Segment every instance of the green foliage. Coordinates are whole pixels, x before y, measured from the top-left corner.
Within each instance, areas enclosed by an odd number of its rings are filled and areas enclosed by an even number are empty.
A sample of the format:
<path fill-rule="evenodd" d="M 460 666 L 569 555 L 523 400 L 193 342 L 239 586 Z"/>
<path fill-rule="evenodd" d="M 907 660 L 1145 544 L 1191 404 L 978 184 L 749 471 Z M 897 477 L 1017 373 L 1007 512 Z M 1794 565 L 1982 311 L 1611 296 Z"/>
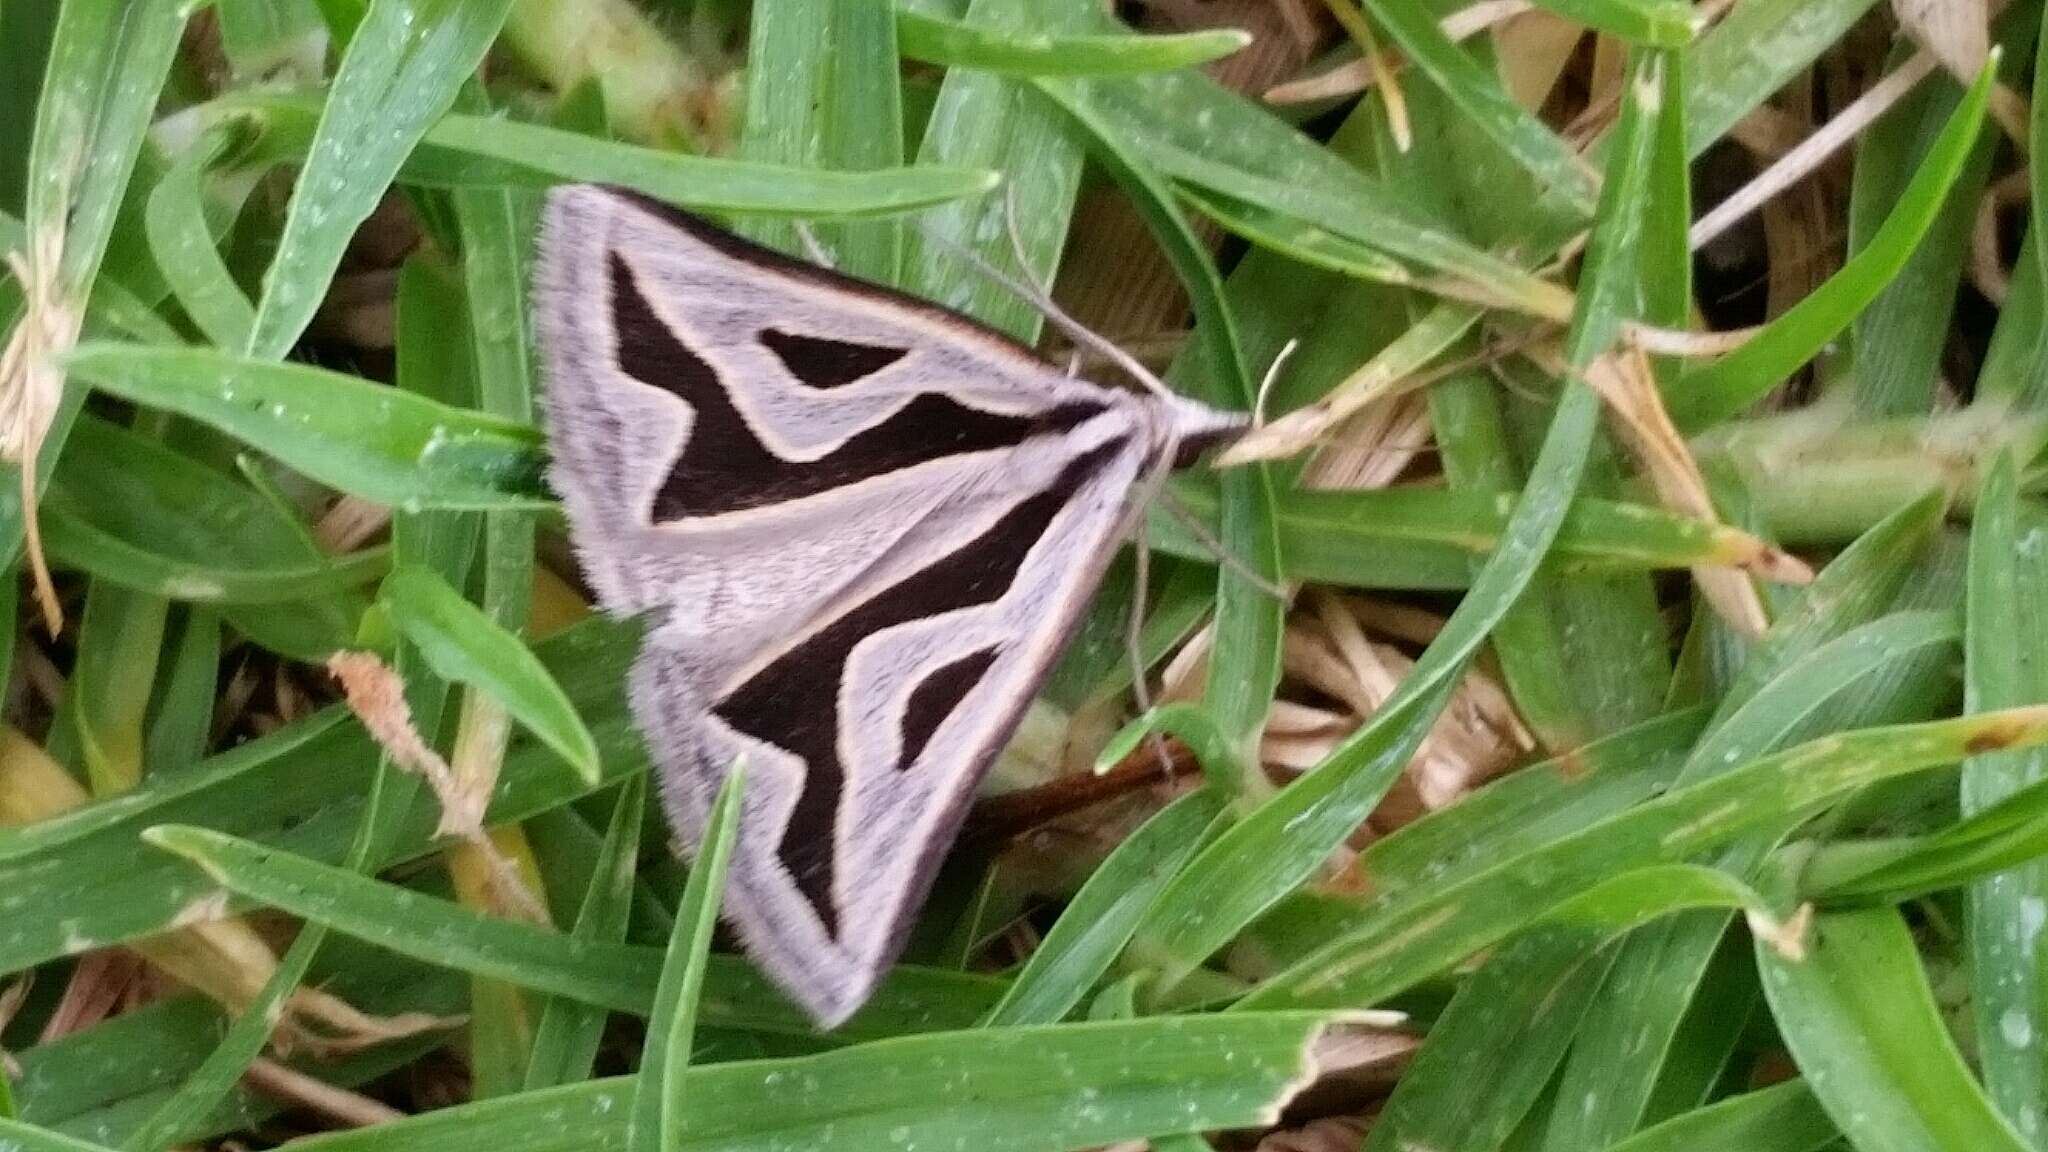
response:
<path fill-rule="evenodd" d="M 177 0 L 0 0 L 0 245 L 24 270 L 0 285 L 0 336 L 34 332 L 61 373 L 30 486 L 0 477 L 0 552 L 16 562 L 33 524 L 75 619 L 58 641 L 6 622 L 12 729 L 0 755 L 0 989 L 38 981 L 0 1037 L 0 1148 L 73 1152 L 266 1142 L 284 1105 L 247 1078 L 264 1057 L 333 1088 L 388 1093 L 437 1050 L 460 1045 L 471 1079 L 467 1103 L 302 1142 L 316 1152 L 966 1147 L 1041 1152 L 1121 1144 L 1200 1152 L 1214 1133 L 1271 1127 L 1363 1008 L 1400 1008 L 1419 1044 L 1363 1137 L 1367 1152 L 2048 1149 L 2048 1019 L 2039 949 L 2048 921 L 2048 421 L 2041 404 L 2048 178 L 2007 147 L 2017 89 L 2033 88 L 2027 144 L 2048 145 L 2040 0 L 2005 5 L 1975 76 L 1936 73 L 1863 132 L 1848 163 L 1842 259 L 1730 350 L 1680 353 L 1644 333 L 1699 327 L 1706 294 L 1688 237 L 1698 177 L 1785 119 L 1748 117 L 1785 85 L 1907 59 L 1866 42 L 1874 0 L 1738 0 L 1723 13 L 1669 0 L 1539 0 L 1533 17 L 1601 35 L 1595 101 L 1571 127 L 1509 83 L 1516 24 L 1461 29 L 1464 4 L 1329 0 L 1341 23 L 1383 57 L 1372 88 L 1293 121 L 1198 70 L 1254 42 L 1235 28 L 1138 35 L 1093 0 L 720 0 L 665 7 L 599 0 L 219 0 L 200 23 Z M 641 624 L 599 619 L 558 627 L 559 513 L 546 486 L 527 275 L 541 189 L 579 180 L 630 187 L 1034 341 L 1045 317 L 990 276 L 1122 275 L 1095 224 L 1122 211 L 1186 296 L 1165 380 L 1194 397 L 1278 419 L 1425 389 L 1407 424 L 1435 453 L 1392 486 L 1320 488 L 1298 458 L 1180 474 L 1143 512 L 1150 571 L 1120 560 L 1046 696 L 1119 779 L 1170 740 L 1200 783 L 1140 814 L 1086 871 L 1026 892 L 977 851 L 959 852 L 911 952 L 849 1023 L 826 1036 L 713 937 L 741 771 L 719 801 L 699 862 L 680 874 L 622 689 Z M 1268 773 L 1259 738 L 1277 698 L 1307 685 L 1282 589 L 1357 589 L 1446 613 L 1393 690 L 1300 774 Z M 371 647 L 402 680 L 405 709 L 381 720 L 494 781 L 487 813 L 551 920 L 510 919 L 438 870 L 438 801 L 340 702 L 315 664 Z M 261 910 L 296 923 L 282 956 L 244 970 L 228 1006 L 187 991 L 41 1040 L 37 1034 L 84 953 L 164 947 L 197 924 Z M 1496 675 L 1545 757 L 1365 842 L 1359 837 L 1477 668 Z M 1682 503 L 1602 408 L 1621 372 L 1639 370 L 1704 468 L 1701 499 Z M 439 1025 L 363 1046 L 272 1047 L 272 1027 L 311 990 Z M 1207 624 L 1202 684 L 1127 724 L 1125 634 L 1150 667 Z M 1821 570 L 1810 586 L 1761 588 L 1759 634 L 1732 628 L 1682 576 L 1789 570 L 1788 547 Z M 2014 191 L 1999 314 L 1973 304 L 1979 205 Z M 1053 895 L 1027 956 L 986 946 Z M 276 697 L 258 726 L 240 714 L 252 684 Z M 1814 401 L 1778 400 L 1818 360 Z"/>

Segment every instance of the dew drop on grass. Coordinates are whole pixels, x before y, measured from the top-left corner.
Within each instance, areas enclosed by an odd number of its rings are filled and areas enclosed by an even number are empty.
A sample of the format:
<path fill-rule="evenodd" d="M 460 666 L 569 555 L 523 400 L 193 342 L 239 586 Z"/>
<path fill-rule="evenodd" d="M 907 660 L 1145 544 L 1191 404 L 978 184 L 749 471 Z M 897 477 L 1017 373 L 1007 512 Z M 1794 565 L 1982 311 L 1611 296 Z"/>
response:
<path fill-rule="evenodd" d="M 2040 934 L 2044 926 L 2048 924 L 2048 902 L 2037 896 L 2027 896 L 2019 900 L 2020 938 L 2023 945 L 2031 944 Z"/>
<path fill-rule="evenodd" d="M 2016 1049 L 2025 1049 L 2031 1045 L 2032 1037 L 2032 1021 L 2024 1011 L 2017 1007 L 2009 1007 L 2001 1015 L 1999 1021 L 1999 1029 L 2001 1037 L 2009 1047 Z"/>

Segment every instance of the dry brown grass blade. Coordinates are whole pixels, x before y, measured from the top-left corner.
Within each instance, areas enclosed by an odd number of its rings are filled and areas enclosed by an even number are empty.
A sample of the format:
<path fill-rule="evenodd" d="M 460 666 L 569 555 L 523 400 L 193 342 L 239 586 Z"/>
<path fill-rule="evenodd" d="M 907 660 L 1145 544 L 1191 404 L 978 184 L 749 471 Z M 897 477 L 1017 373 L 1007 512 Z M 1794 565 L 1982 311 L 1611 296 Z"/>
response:
<path fill-rule="evenodd" d="M 134 954 L 117 949 L 105 949 L 83 955 L 74 966 L 58 1003 L 44 1023 L 37 1042 L 47 1043 L 89 1028 L 114 1014 L 126 991 L 140 971 L 140 961 Z"/>
<path fill-rule="evenodd" d="M 1921 47 L 1932 53 L 1943 68 L 1966 84 L 1974 79 L 1983 68 L 1990 51 L 1990 5 L 1984 0 L 1891 0 L 1891 8 L 1905 34 Z"/>
<path fill-rule="evenodd" d="M 1666 508 L 1709 523 L 1719 523 L 1703 474 L 1665 409 L 1647 354 L 1639 348 L 1625 348 L 1596 360 L 1584 373 L 1585 382 L 1598 393 L 1615 419 L 1615 426 Z M 1747 636 L 1762 635 L 1769 618 L 1749 574 L 1724 567 L 1695 567 L 1692 573 L 1705 599 L 1726 622 Z"/>
<path fill-rule="evenodd" d="M 1369 634 L 1372 622 L 1388 619 L 1389 608 L 1371 601 L 1311 588 L 1289 618 L 1281 649 L 1285 680 L 1260 732 L 1259 761 L 1264 768 L 1287 775 L 1311 769 L 1375 714 L 1413 667 L 1413 660 L 1398 648 Z M 1501 686 L 1477 667 L 1463 676 L 1448 706 L 1370 823 L 1375 828 L 1394 827 L 1447 803 L 1523 759 L 1537 745 Z M 1159 693 L 1162 700 L 1186 699 L 1200 693 L 1205 674 L 1211 634 L 1206 629 L 1190 639 L 1167 663 Z M 1420 644 L 1442 622 L 1415 609 L 1398 609 L 1396 638 Z"/>
<path fill-rule="evenodd" d="M 82 325 L 83 302 L 65 293 L 58 277 L 64 241 L 61 229 L 46 229 L 31 237 L 28 252 L 9 252 L 5 259 L 12 274 L 20 281 L 24 296 L 24 312 L 0 358 L 0 457 L 18 468 L 26 551 L 33 579 L 34 594 L 50 636 L 62 631 L 63 615 L 44 554 L 39 529 L 37 475 L 40 450 L 62 395 L 63 377 L 56 361 L 76 342 Z"/>
<path fill-rule="evenodd" d="M 344 495 L 333 504 L 314 527 L 315 543 L 325 552 L 339 554 L 355 551 L 387 529 L 391 521 L 392 511 L 389 506 L 373 503 L 351 495 Z"/>
<path fill-rule="evenodd" d="M 1452 32 L 1452 20 L 1488 18 L 1486 27 L 1497 25 L 1494 32 L 1495 49 L 1504 86 L 1517 103 L 1533 111 L 1541 109 L 1563 79 L 1585 33 L 1584 27 L 1543 9 L 1503 2 L 1476 4 L 1451 15 L 1445 22 L 1446 33 Z"/>
<path fill-rule="evenodd" d="M 311 1076 L 269 1059 L 258 1057 L 246 1071 L 243 1079 L 252 1086 L 287 1104 L 313 1112 L 332 1122 L 351 1127 L 368 1127 L 403 1119 L 406 1114 L 383 1103 Z"/>
<path fill-rule="evenodd" d="M 1339 436 L 1340 425 L 1377 404 L 1421 389 L 1449 375 L 1475 367 L 1504 352 L 1496 348 L 1427 369 L 1428 364 L 1445 349 L 1448 339 L 1441 330 L 1422 325 L 1410 328 L 1315 401 L 1277 419 L 1238 440 L 1216 458 L 1218 468 L 1296 456 L 1325 440 Z"/>
<path fill-rule="evenodd" d="M 1807 941 L 1811 931 L 1815 910 L 1811 903 L 1801 903 L 1791 916 L 1782 921 L 1777 921 L 1757 910 L 1749 910 L 1746 914 L 1747 925 L 1756 938 L 1765 942 L 1785 960 L 1796 963 L 1805 960 L 1808 950 Z"/>
<path fill-rule="evenodd" d="M 1397 151 L 1405 153 L 1412 147 L 1413 135 L 1405 98 L 1397 81 L 1397 71 L 1381 49 L 1369 23 L 1352 0 L 1323 0 L 1324 6 L 1361 50 L 1372 84 L 1378 89 L 1389 132 Z"/>
<path fill-rule="evenodd" d="M 1808 177 L 1833 155 L 1856 139 L 1862 132 L 1907 95 L 1938 66 L 1934 56 L 1922 50 L 1907 60 L 1730 196 L 1695 221 L 1687 239 L 1695 252 L 1782 192 Z"/>
<path fill-rule="evenodd" d="M 436 834 L 454 837 L 473 846 L 489 864 L 494 906 L 509 915 L 544 923 L 548 919 L 545 907 L 526 884 L 518 867 L 499 852 L 486 834 L 482 825 L 488 795 L 475 795 L 453 771 L 447 761 L 425 743 L 414 724 L 400 676 L 372 652 L 340 651 L 328 658 L 327 669 L 340 683 L 348 706 L 395 765 L 422 776 L 443 809 Z"/>
<path fill-rule="evenodd" d="M 134 963 L 145 959 L 153 968 L 236 1012 L 253 1000 L 275 972 L 277 959 L 268 942 L 245 920 L 228 916 L 226 893 L 215 891 L 203 894 L 180 909 L 168 924 L 172 930 L 131 942 L 125 950 L 92 951 L 76 971 L 51 1026 L 64 1034 L 103 1018 L 120 1002 L 123 991 L 134 984 Z M 91 800 L 85 790 L 38 746 L 12 727 L 0 727 L 0 827 L 27 825 L 81 807 Z M 448 1026 L 446 1020 L 414 1014 L 386 1018 L 369 1015 L 326 993 L 303 991 L 291 1002 L 292 1013 L 280 1021 L 281 1040 L 300 1035 L 300 1022 L 322 1025 L 336 1035 L 319 1042 L 346 1049 Z"/>
<path fill-rule="evenodd" d="M 1433 436 L 1426 403 L 1420 393 L 1408 393 L 1369 406 L 1352 416 L 1337 430 L 1330 443 L 1312 457 L 1302 475 L 1301 484 L 1307 488 L 1352 490 L 1385 488 L 1406 472 L 1416 459 L 1432 450 Z"/>
<path fill-rule="evenodd" d="M 1406 67 L 1405 60 L 1388 58 L 1375 52 L 1318 74 L 1278 83 L 1266 89 L 1262 98 L 1274 104 L 1302 103 L 1353 96 L 1377 84 L 1388 83 Z M 1527 0 L 1480 0 L 1443 18 L 1438 26 L 1454 43 L 1521 18 L 1540 17 L 1548 29 L 1567 28 L 1573 44 L 1582 33 L 1574 26 L 1533 8 Z M 1561 73 L 1570 52 L 1569 43 L 1561 53 L 1545 54 L 1503 48 L 1502 56 L 1511 91 L 1520 99 L 1531 78 L 1547 67 L 1549 78 L 1540 85 L 1545 94 Z M 1532 60 L 1538 63 L 1538 69 L 1528 67 Z M 1550 55 L 1556 56 L 1554 66 L 1549 63 Z"/>
<path fill-rule="evenodd" d="M 1970 257 L 1968 271 L 1971 282 L 1994 306 L 2003 307 L 2011 291 L 2011 277 L 2005 268 L 1999 229 L 1999 213 L 2001 202 L 1998 188 L 1988 188 L 1980 200 L 1978 210 L 1974 216 L 1970 238 Z"/>

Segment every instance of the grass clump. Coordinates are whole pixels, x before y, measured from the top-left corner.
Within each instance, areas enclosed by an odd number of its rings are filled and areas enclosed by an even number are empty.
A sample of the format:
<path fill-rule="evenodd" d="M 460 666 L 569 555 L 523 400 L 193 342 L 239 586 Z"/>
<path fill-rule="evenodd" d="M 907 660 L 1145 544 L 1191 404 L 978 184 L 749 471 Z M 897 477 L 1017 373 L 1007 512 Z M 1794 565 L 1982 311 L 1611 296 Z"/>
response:
<path fill-rule="evenodd" d="M 2041 544 L 2043 199 L 2034 170 L 2041 3 L 1874 6 L 1869 0 L 1160 3 L 761 0 L 639 7 L 617 0 L 0 0 L 1 444 L 7 699 L 0 765 L 0 1145 L 36 1149 L 308 1146 L 330 1150 L 1069 1147 L 1654 1150 L 2048 1148 L 2039 935 L 2047 921 L 2048 557 Z M 1221 467 L 1182 476 L 1146 529 L 1150 564 L 1121 557 L 954 851 L 903 964 L 845 1028 L 822 1035 L 712 935 L 733 795 L 694 875 L 670 857 L 620 688 L 636 628 L 588 615 L 543 476 L 527 271 L 541 189 L 565 180 L 618 183 L 938 302 L 1106 373 L 962 251 L 1032 283 L 1190 394 L 1262 417 Z"/>

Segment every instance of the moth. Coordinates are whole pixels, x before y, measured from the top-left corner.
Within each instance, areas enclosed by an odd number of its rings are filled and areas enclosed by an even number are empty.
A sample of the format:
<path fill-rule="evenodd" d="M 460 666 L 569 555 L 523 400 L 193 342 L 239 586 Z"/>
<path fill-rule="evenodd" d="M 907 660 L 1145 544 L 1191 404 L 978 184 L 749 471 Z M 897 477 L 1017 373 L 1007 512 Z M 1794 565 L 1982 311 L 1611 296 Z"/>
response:
<path fill-rule="evenodd" d="M 569 185 L 551 191 L 544 209 L 535 274 L 535 319 L 544 375 L 551 476 L 588 581 L 604 611 L 649 621 L 627 682 L 632 715 L 649 748 L 670 822 L 686 850 L 695 851 L 723 776 L 744 757 L 748 779 L 722 912 L 755 962 L 823 1027 L 835 1027 L 863 1003 L 896 957 L 984 773 L 1011 737 L 1137 514 L 1142 479 L 1240 434 L 1246 418 L 1167 393 L 1144 393 L 1077 380 L 1005 335 L 935 305 L 766 250 L 670 206 L 604 186 Z"/>

